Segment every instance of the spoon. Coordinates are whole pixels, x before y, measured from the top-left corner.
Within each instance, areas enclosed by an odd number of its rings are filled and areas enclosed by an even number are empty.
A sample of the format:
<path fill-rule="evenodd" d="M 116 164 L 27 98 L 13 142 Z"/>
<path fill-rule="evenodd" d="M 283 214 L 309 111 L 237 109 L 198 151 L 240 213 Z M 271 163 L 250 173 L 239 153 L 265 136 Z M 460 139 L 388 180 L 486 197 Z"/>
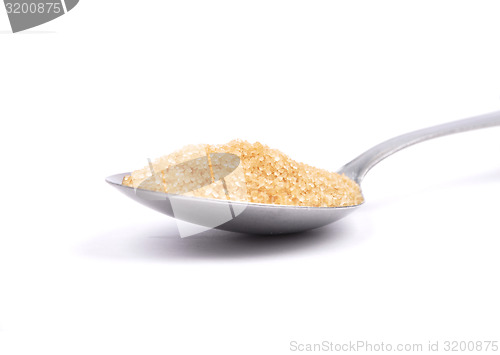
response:
<path fill-rule="evenodd" d="M 110 176 L 105 180 L 110 184 L 132 199 L 153 209 L 183 221 L 203 226 L 207 229 L 213 228 L 236 232 L 255 234 L 283 234 L 300 232 L 324 226 L 340 219 L 351 213 L 362 205 L 343 207 L 314 207 L 279 205 L 238 202 L 234 201 L 202 198 L 133 188 L 122 184 L 123 178 L 131 173 L 123 173 Z M 369 170 L 385 158 L 404 148 L 423 141 L 451 134 L 500 125 L 500 111 L 438 125 L 401 135 L 378 144 L 339 169 L 338 173 L 343 174 L 360 184 Z"/>

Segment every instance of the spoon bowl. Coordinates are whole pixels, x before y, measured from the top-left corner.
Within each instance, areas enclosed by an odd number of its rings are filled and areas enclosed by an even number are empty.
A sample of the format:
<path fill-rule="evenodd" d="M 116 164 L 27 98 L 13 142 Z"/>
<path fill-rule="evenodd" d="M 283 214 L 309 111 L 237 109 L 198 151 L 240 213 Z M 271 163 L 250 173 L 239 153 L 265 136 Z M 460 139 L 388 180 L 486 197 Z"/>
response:
<path fill-rule="evenodd" d="M 123 173 L 107 177 L 106 181 L 124 194 L 136 201 L 159 212 L 186 222 L 228 231 L 253 234 L 286 234 L 300 232 L 320 227 L 334 222 L 348 215 L 361 205 L 342 207 L 315 207 L 291 206 L 250 203 L 203 198 L 145 190 L 139 191 L 131 187 L 122 184 L 123 178 L 130 173 Z M 241 211 L 233 218 L 230 211 Z M 219 225 L 213 225 L 220 222 L 224 222 Z"/>

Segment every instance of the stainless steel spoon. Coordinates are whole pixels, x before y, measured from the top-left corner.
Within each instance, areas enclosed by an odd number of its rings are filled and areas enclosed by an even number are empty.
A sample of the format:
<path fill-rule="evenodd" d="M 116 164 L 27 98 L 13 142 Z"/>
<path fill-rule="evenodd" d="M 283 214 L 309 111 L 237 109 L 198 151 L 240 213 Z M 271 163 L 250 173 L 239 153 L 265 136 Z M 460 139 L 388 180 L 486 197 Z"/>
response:
<path fill-rule="evenodd" d="M 256 234 L 280 234 L 300 232 L 320 227 L 336 221 L 346 216 L 362 205 L 345 207 L 306 207 L 248 203 L 192 197 L 138 189 L 122 185 L 123 177 L 131 173 L 123 173 L 107 177 L 106 181 L 134 200 L 160 212 L 184 221 L 208 227 L 237 232 Z M 385 158 L 402 149 L 420 142 L 438 137 L 461 132 L 500 125 L 500 111 L 430 127 L 395 137 L 375 146 L 342 167 L 338 172 L 345 175 L 360 184 L 368 171 L 374 166 Z"/>

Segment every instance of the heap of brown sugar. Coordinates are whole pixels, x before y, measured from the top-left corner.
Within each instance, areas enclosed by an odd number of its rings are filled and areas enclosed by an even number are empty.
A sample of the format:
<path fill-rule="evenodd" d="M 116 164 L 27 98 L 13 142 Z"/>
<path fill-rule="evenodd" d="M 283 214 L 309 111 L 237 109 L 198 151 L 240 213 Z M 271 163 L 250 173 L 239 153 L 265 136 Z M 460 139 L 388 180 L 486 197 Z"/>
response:
<path fill-rule="evenodd" d="M 224 145 L 191 145 L 173 153 L 157 159 L 144 168 L 134 172 L 123 179 L 123 185 L 156 191 L 171 193 L 180 193 L 192 196 L 265 204 L 270 204 L 317 207 L 336 207 L 358 205 L 364 201 L 359 186 L 348 177 L 294 161 L 282 152 L 257 142 L 252 144 L 242 140 L 234 140 Z M 231 153 L 239 158 L 238 164 L 228 169 L 227 158 L 224 162 L 219 153 Z M 214 170 L 218 159 L 229 175 L 214 179 Z M 194 162 L 187 165 L 183 163 L 188 161 Z"/>

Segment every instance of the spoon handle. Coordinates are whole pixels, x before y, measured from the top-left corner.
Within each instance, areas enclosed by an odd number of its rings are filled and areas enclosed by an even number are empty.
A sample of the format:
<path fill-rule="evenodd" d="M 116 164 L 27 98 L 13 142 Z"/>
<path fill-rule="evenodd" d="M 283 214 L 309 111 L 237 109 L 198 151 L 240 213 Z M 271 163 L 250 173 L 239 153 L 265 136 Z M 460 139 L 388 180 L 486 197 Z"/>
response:
<path fill-rule="evenodd" d="M 402 149 L 420 142 L 439 137 L 456 133 L 495 126 L 500 126 L 500 111 L 490 113 L 426 128 L 398 136 L 381 143 L 368 150 L 341 168 L 338 172 L 347 176 L 359 184 L 370 169 L 385 158 Z"/>

